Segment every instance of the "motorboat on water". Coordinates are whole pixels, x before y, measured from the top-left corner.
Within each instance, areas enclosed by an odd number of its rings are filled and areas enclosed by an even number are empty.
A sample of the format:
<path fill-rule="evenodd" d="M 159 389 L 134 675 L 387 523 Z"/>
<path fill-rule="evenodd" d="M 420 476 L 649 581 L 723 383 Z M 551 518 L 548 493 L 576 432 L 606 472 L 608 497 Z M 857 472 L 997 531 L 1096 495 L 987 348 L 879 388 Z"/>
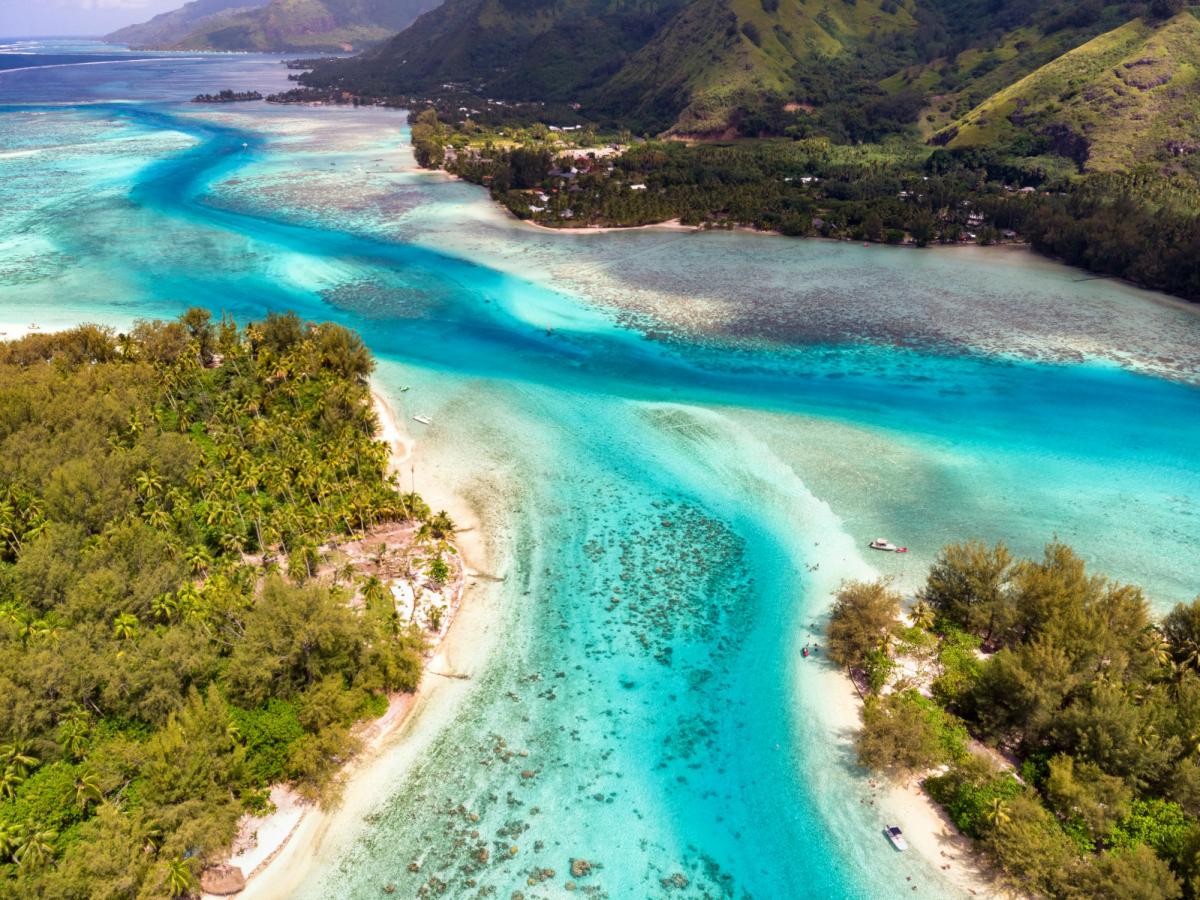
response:
<path fill-rule="evenodd" d="M 908 845 L 899 826 L 891 825 L 884 829 L 885 834 L 897 851 L 904 851 L 908 849 Z"/>
<path fill-rule="evenodd" d="M 876 538 L 870 542 L 869 546 L 871 549 L 888 552 L 907 553 L 908 547 L 899 547 L 884 538 Z"/>
<path fill-rule="evenodd" d="M 427 426 L 432 424 L 432 420 L 428 416 L 422 415 L 415 415 L 411 418 L 417 422 Z"/>

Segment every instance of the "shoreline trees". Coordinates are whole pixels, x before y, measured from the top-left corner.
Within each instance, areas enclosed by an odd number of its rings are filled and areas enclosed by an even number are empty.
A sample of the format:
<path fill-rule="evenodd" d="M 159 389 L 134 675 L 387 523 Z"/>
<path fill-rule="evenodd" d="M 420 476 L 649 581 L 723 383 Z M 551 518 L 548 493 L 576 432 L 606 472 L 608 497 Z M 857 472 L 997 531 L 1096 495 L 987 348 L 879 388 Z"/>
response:
<path fill-rule="evenodd" d="M 1091 574 L 1070 547 L 1053 540 L 1040 559 L 1014 559 L 1001 543 L 991 548 L 977 542 L 950 545 L 936 558 L 918 598 L 935 615 L 933 623 L 896 628 L 883 649 L 889 657 L 899 647 L 931 647 L 937 675 L 929 684 L 894 678 L 868 695 L 858 742 L 860 761 L 869 767 L 918 771 L 944 768 L 924 781 L 927 791 L 1010 878 L 1029 891 L 1058 898 L 1095 897 L 1200 897 L 1200 695 L 1200 599 L 1178 606 L 1156 623 L 1141 589 Z M 879 633 L 874 614 L 838 600 L 829 633 Z M 967 734 L 994 750 L 969 749 Z M 1010 771 L 996 764 L 1000 754 L 1015 761 Z M 964 739 L 956 745 L 945 738 L 956 731 Z"/>
<path fill-rule="evenodd" d="M 185 896 L 206 857 L 224 851 L 243 812 L 263 809 L 268 784 L 285 779 L 313 798 L 329 795 L 340 763 L 354 752 L 353 724 L 379 711 L 385 692 L 413 690 L 421 670 L 422 633 L 351 605 L 358 584 L 321 578 L 324 546 L 427 510 L 418 497 L 404 496 L 387 472 L 388 449 L 378 441 L 367 381 L 374 363 L 358 336 L 336 325 L 304 323 L 289 313 L 244 327 L 193 309 L 175 322 L 141 322 L 126 336 L 92 325 L 0 345 L 0 896 Z M 444 535 L 454 524 L 437 520 Z"/>

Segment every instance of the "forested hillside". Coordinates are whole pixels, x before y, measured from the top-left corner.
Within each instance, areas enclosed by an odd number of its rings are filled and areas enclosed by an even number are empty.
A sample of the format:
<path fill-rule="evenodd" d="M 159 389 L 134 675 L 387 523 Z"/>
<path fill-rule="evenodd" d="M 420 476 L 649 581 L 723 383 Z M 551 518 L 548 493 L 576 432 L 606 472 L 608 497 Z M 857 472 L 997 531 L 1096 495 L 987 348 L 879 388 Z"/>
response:
<path fill-rule="evenodd" d="M 1138 19 L 1104 34 L 1042 66 L 1028 76 L 998 92 L 936 136 L 934 140 L 953 148 L 976 146 L 1016 146 L 1028 135 L 1042 136 L 1045 150 L 1074 158 L 1082 168 L 1092 171 L 1126 171 L 1142 163 L 1182 158 L 1200 150 L 1200 19 L 1182 13 L 1160 24 Z"/>
<path fill-rule="evenodd" d="M 354 90 L 379 95 L 402 91 L 434 89 L 450 81 L 490 96 L 524 100 L 574 100 L 602 86 L 634 51 L 643 46 L 686 0 L 559 0 L 450 0 L 381 47 L 354 60 L 322 62 L 319 74 L 307 83 L 329 85 L 344 82 Z"/>
<path fill-rule="evenodd" d="M 160 16 L 142 25 L 132 26 L 107 36 L 107 40 L 131 44 L 137 47 L 156 49 L 245 51 L 296 51 L 307 52 L 359 50 L 385 40 L 409 25 L 421 14 L 435 7 L 438 0 L 266 0 L 231 3 L 225 0 L 204 0 L 208 6 L 225 5 L 228 10 L 200 18 L 194 16 L 196 2 L 178 11 Z"/>
<path fill-rule="evenodd" d="M 490 98 L 576 101 L 596 122 L 617 124 L 638 131 L 754 135 L 742 126 L 747 113 L 769 104 L 784 110 L 771 125 L 775 133 L 794 130 L 860 141 L 923 126 L 931 134 L 995 93 L 1092 38 L 1142 16 L 1154 24 L 1178 12 L 1178 0 L 1156 0 L 1152 5 L 1129 1 L 1067 0 L 1049 4 L 1020 0 L 987 3 L 974 0 L 608 0 L 604 2 L 517 0 L 451 0 L 363 59 L 322 64 L 306 81 L 315 87 L 336 85 L 374 95 L 431 91 L 450 81 Z"/>
<path fill-rule="evenodd" d="M 272 316 L 243 330 L 194 309 L 177 322 L 142 323 L 126 336 L 89 326 L 0 346 L 0 897 L 165 897 L 191 893 L 203 863 L 229 845 L 239 815 L 265 806 L 267 784 L 286 780 L 319 797 L 355 746 L 350 726 L 386 706 L 385 692 L 414 689 L 421 667 L 422 634 L 397 625 L 390 602 L 364 600 L 352 575 L 318 576 L 332 542 L 382 523 L 428 513 L 416 497 L 400 494 L 386 474 L 388 448 L 377 441 L 366 378 L 374 363 L 356 335 L 336 325 L 305 325 L 293 316 Z"/>
<path fill-rule="evenodd" d="M 136 48 L 168 46 L 177 43 L 189 34 L 218 20 L 265 5 L 268 0 L 193 0 L 178 9 L 159 14 L 147 22 L 123 28 L 106 36 L 105 40 L 112 43 L 124 43 Z"/>
<path fill-rule="evenodd" d="M 1023 0 L 707 0 L 546 4 L 533 0 L 451 0 L 374 52 L 358 58 L 317 62 L 285 100 L 369 100 L 412 108 L 414 142 L 421 165 L 441 166 L 482 185 L 518 216 L 556 227 L 635 225 L 674 218 L 702 226 L 748 225 L 792 234 L 911 243 L 1018 240 L 1073 264 L 1194 299 L 1200 296 L 1200 11 L 1179 0 L 1060 0 L 1051 4 Z M 437 112 L 429 128 L 417 117 Z"/>

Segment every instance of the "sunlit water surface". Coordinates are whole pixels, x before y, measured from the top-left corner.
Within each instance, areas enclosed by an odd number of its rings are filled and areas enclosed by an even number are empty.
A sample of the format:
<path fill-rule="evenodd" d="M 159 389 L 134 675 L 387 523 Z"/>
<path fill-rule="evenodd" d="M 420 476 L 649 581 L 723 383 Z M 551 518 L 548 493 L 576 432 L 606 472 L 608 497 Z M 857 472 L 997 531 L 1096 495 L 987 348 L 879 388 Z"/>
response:
<path fill-rule="evenodd" d="M 490 570 L 475 588 L 481 639 L 453 698 L 425 710 L 410 731 L 419 753 L 395 752 L 387 784 L 366 815 L 342 816 L 301 896 L 374 897 L 388 883 L 403 897 L 445 886 L 445 896 L 565 896 L 572 857 L 595 865 L 578 889 L 609 897 L 951 896 L 938 869 L 886 846 L 879 812 L 853 762 L 827 667 L 801 657 L 839 579 L 883 572 L 910 590 L 942 543 L 974 536 L 1032 554 L 1054 534 L 1074 545 L 1098 571 L 1143 584 L 1157 610 L 1199 593 L 1200 317 L 1168 300 L 1013 251 L 914 251 L 732 234 L 542 234 L 504 218 L 478 189 L 414 169 L 401 114 L 378 110 L 187 104 L 200 91 L 286 88 L 286 70 L 272 57 L 161 58 L 0 73 L 0 322 L 55 325 L 173 315 L 195 303 L 247 318 L 286 309 L 358 328 L 382 361 L 378 381 L 401 415 L 429 414 L 412 478 L 453 491 L 472 505 L 486 530 Z M 909 545 L 908 556 L 864 558 L 867 540 L 882 535 Z M 111 53 L 89 45 L 35 42 L 34 53 Z"/>

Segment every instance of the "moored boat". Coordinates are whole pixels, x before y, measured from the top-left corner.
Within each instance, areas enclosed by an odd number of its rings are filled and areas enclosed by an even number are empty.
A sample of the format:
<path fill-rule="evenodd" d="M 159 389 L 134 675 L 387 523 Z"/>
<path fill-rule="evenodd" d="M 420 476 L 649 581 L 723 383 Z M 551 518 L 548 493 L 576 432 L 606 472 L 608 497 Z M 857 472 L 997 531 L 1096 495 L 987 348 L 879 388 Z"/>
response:
<path fill-rule="evenodd" d="M 422 415 L 413 415 L 413 420 L 427 426 L 432 424 L 432 420 L 428 416 Z"/>
<path fill-rule="evenodd" d="M 882 538 L 876 538 L 870 542 L 869 546 L 871 549 L 888 552 L 907 553 L 907 547 L 898 547 L 886 539 Z"/>
<path fill-rule="evenodd" d="M 904 851 L 908 849 L 908 845 L 899 826 L 891 825 L 884 829 L 885 834 L 897 851 Z"/>

